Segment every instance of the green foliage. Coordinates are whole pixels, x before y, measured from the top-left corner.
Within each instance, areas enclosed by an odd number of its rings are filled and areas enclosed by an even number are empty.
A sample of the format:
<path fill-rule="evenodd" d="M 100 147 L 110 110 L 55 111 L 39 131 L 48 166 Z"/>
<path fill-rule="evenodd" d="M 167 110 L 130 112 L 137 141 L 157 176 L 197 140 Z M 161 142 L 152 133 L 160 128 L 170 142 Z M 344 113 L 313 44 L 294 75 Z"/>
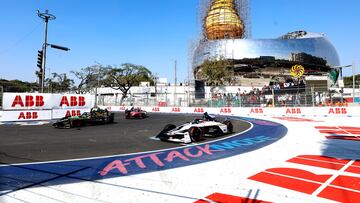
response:
<path fill-rule="evenodd" d="M 106 79 L 105 81 L 107 82 L 107 86 L 111 86 L 114 90 L 115 89 L 122 91 L 123 95 L 123 97 L 126 97 L 127 93 L 132 86 L 136 86 L 140 84 L 140 82 L 147 82 L 145 81 L 152 82 L 153 77 L 151 71 L 149 71 L 146 67 L 129 63 L 125 63 L 118 67 L 111 67 L 107 73 Z"/>
<path fill-rule="evenodd" d="M 199 68 L 197 74 L 197 78 L 203 80 L 208 84 L 206 85 L 214 86 L 220 86 L 224 85 L 229 84 L 233 81 L 233 75 L 234 75 L 232 63 L 230 61 L 223 58 L 218 59 L 214 58 L 210 59 L 208 59 L 204 61 L 204 62 Z"/>
<path fill-rule="evenodd" d="M 4 92 L 32 92 L 37 91 L 39 90 L 39 86 L 37 83 L 33 83 L 25 82 L 18 80 L 10 80 L 0 79 L 0 86 L 2 86 Z"/>
<path fill-rule="evenodd" d="M 353 76 L 350 76 L 342 78 L 344 79 L 344 86 L 347 88 L 352 88 L 353 86 Z M 360 74 L 356 74 L 358 75 L 355 75 L 355 87 L 359 87 L 360 83 Z"/>
<path fill-rule="evenodd" d="M 47 88 L 51 93 L 58 92 L 63 92 L 71 90 L 71 89 L 74 84 L 74 82 L 71 78 L 70 80 L 65 73 L 62 74 L 52 73 L 52 78 L 47 78 L 45 81 L 46 86 L 47 86 L 45 89 Z"/>
<path fill-rule="evenodd" d="M 79 71 L 71 71 L 72 74 L 78 79 L 79 79 L 79 83 L 76 88 L 76 89 L 78 93 L 82 93 L 87 92 L 96 87 L 100 87 L 107 84 L 107 82 L 106 77 L 111 68 L 110 65 L 106 67 L 98 64 L 99 65 L 94 65 L 83 68 Z"/>

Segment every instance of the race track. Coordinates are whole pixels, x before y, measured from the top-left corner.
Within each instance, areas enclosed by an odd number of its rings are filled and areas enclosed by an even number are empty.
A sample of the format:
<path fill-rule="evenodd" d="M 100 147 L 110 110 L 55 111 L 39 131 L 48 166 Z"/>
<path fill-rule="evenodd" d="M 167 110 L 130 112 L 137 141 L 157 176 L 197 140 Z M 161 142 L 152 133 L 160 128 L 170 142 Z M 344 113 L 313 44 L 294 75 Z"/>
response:
<path fill-rule="evenodd" d="M 181 115 L 155 114 L 148 120 L 122 120 L 121 114 L 116 116 L 119 123 L 111 125 L 110 135 L 101 133 L 109 126 L 91 126 L 80 129 L 52 129 L 49 125 L 37 126 L 0 126 L 2 134 L 14 129 L 10 133 L 14 138 L 31 130 L 42 133 L 46 129 L 47 133 L 27 138 L 27 142 L 35 141 L 39 143 L 47 135 L 62 137 L 62 141 L 66 147 L 79 146 L 94 147 L 87 151 L 99 151 L 86 153 L 76 147 L 72 149 L 78 159 L 47 162 L 41 162 L 26 160 L 27 154 L 13 150 L 11 155 L 22 156 L 21 159 L 2 155 L 1 159 L 19 163 L 24 161 L 28 163 L 0 165 L 0 202 L 95 202 L 171 202 L 206 203 L 221 202 L 225 203 L 242 202 L 319 202 L 323 203 L 340 202 L 356 203 L 360 198 L 360 144 L 360 128 L 357 117 L 293 117 L 289 116 L 275 117 L 232 117 L 236 133 L 216 139 L 208 139 L 203 142 L 186 145 L 156 141 L 150 138 L 167 123 L 180 124 L 194 117 L 191 115 Z M 84 141 L 83 145 L 65 139 L 78 135 Z M 12 146 L 27 146 L 17 138 L 12 141 Z M 89 139 L 99 139 L 99 148 L 93 146 Z M 47 160 L 45 153 L 38 153 L 36 159 Z M 137 138 L 126 143 L 116 137 Z M 64 153 L 61 157 L 73 157 L 63 146 Z M 60 139 L 37 149 L 56 145 Z M 132 123 L 136 123 L 135 131 L 129 132 Z M 149 130 L 139 129 L 138 125 L 149 126 Z M 84 158 L 92 156 L 100 156 L 110 154 L 106 157 Z M 116 133 L 121 130 L 127 129 L 125 134 Z M 101 145 L 109 145 L 113 148 L 107 151 L 106 147 Z M 144 151 L 138 146 L 142 146 L 151 151 Z M 145 146 L 153 142 L 159 145 Z M 159 125 L 163 118 L 167 121 Z M 126 149 L 117 149 L 118 145 Z M 108 138 L 100 142 L 104 136 Z M 151 131 L 152 127 L 158 129 Z M 56 149 L 61 151 L 61 146 Z M 123 127 L 120 123 L 126 123 Z M 6 145 L 1 142 L 2 147 Z"/>
<path fill-rule="evenodd" d="M 165 125 L 170 123 L 179 125 L 201 117 L 200 115 L 191 115 L 187 114 L 181 115 L 152 113 L 147 119 L 125 119 L 123 113 L 117 113 L 115 116 L 115 123 L 106 125 L 91 126 L 69 129 L 54 129 L 51 124 L 37 125 L 0 125 L 0 133 L 1 137 L 0 148 L 0 164 L 7 164 L 37 162 L 63 160 L 115 155 L 166 149 L 180 146 L 179 143 L 161 142 L 150 138 L 157 135 L 161 131 Z M 234 132 L 242 132 L 250 127 L 249 123 L 237 120 L 233 120 Z M 216 138 L 209 138 L 203 141 L 213 140 Z M 224 119 L 219 116 L 219 120 Z"/>

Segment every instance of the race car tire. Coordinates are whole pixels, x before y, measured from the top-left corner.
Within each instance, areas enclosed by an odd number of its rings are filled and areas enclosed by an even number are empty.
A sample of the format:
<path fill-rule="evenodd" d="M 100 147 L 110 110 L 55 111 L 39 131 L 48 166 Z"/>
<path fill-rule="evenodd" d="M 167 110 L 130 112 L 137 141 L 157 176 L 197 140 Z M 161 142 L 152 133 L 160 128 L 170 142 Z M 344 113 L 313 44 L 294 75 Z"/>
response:
<path fill-rule="evenodd" d="M 73 120 L 69 121 L 69 128 L 73 128 L 73 121 L 71 121 Z"/>
<path fill-rule="evenodd" d="M 227 120 L 228 121 L 224 121 L 223 124 L 225 124 L 227 127 L 228 133 L 232 133 L 233 131 L 233 125 L 231 121 Z"/>
<path fill-rule="evenodd" d="M 126 119 L 130 119 L 130 110 L 125 110 L 125 117 Z"/>
<path fill-rule="evenodd" d="M 203 134 L 202 130 L 198 127 L 191 127 L 188 132 L 189 132 L 190 137 L 192 141 L 197 142 L 202 140 Z"/>
<path fill-rule="evenodd" d="M 166 135 L 165 134 L 169 131 L 177 127 L 173 124 L 167 124 L 163 129 L 156 137 L 157 138 L 161 140 L 162 141 L 167 141 L 169 137 Z"/>
<path fill-rule="evenodd" d="M 163 129 L 164 132 L 169 131 L 177 127 L 175 126 L 177 125 L 171 124 L 167 124 Z"/>
<path fill-rule="evenodd" d="M 114 113 L 110 113 L 109 118 L 109 123 L 114 123 L 114 116 L 115 114 Z"/>

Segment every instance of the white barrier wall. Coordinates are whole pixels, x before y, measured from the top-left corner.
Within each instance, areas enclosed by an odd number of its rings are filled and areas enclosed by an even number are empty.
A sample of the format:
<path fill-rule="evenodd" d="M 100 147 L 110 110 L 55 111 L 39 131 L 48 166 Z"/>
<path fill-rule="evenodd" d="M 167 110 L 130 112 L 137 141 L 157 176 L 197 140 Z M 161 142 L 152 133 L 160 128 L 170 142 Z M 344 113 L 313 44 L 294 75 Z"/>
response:
<path fill-rule="evenodd" d="M 67 116 L 79 116 L 85 112 L 90 112 L 90 108 L 86 109 L 53 109 L 52 111 L 52 115 L 51 119 L 57 119 Z"/>
<path fill-rule="evenodd" d="M 279 117 L 283 116 L 294 117 L 314 117 L 318 116 L 341 117 L 355 117 L 360 116 L 360 107 L 299 107 L 277 108 L 267 108 L 255 107 L 251 108 L 229 107 L 217 108 L 195 107 L 142 107 L 142 109 L 147 111 L 150 113 L 195 113 L 202 114 L 205 112 L 212 114 L 216 114 L 234 116 L 266 116 Z M 0 111 L 0 121 L 31 121 L 59 119 L 65 116 L 78 116 L 85 112 L 89 112 L 90 108 L 81 108 L 77 109 L 63 109 L 41 110 L 24 110 L 4 111 Z M 100 108 L 104 108 L 114 112 L 121 112 L 128 108 L 127 106 L 100 106 Z"/>
<path fill-rule="evenodd" d="M 4 111 L 2 112 L 2 116 L 0 119 L 0 121 L 34 121 L 47 120 L 51 120 L 51 110 L 23 110 L 19 111 Z"/>
<path fill-rule="evenodd" d="M 140 107 L 148 112 L 171 113 L 202 113 L 207 112 L 213 114 L 229 115 L 250 116 L 307 116 L 311 117 L 318 116 L 333 116 L 337 117 L 352 116 L 360 116 L 360 107 L 291 107 L 273 108 L 251 107 L 253 108 L 231 107 L 214 108 L 200 107 Z M 127 106 L 100 106 L 101 108 L 105 108 L 111 111 L 117 112 L 126 110 Z"/>
<path fill-rule="evenodd" d="M 5 111 L 0 111 L 0 121 L 32 121 L 47 120 L 58 119 L 67 116 L 76 116 L 80 115 L 85 112 L 89 112 L 91 108 L 95 105 L 95 96 L 88 94 L 83 95 L 71 94 L 58 94 L 36 93 L 3 93 L 3 110 Z"/>
<path fill-rule="evenodd" d="M 31 110 L 56 109 L 66 109 L 87 108 L 92 108 L 95 104 L 95 96 L 88 94 L 84 95 L 70 94 L 62 94 L 32 93 L 3 93 L 3 103 L 2 105 L 4 110 L 22 110 L 26 109 Z"/>

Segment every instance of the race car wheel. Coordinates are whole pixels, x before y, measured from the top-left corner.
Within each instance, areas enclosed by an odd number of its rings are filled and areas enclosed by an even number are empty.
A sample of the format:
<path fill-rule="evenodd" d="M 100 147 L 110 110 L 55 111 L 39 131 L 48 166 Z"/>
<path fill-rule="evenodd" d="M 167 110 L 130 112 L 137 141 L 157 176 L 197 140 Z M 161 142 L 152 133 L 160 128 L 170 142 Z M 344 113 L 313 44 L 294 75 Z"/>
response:
<path fill-rule="evenodd" d="M 191 140 L 196 142 L 201 141 L 203 134 L 202 130 L 198 127 L 192 127 L 189 129 L 189 133 Z"/>
<path fill-rule="evenodd" d="M 231 121 L 227 120 L 228 121 L 224 121 L 223 124 L 225 124 L 227 126 L 228 132 L 228 133 L 232 133 L 233 131 L 233 123 L 232 125 Z"/>
<path fill-rule="evenodd" d="M 69 128 L 73 128 L 73 121 L 71 121 L 73 120 L 69 121 Z"/>
<path fill-rule="evenodd" d="M 125 117 L 126 119 L 130 119 L 130 111 L 129 110 L 125 110 Z"/>
<path fill-rule="evenodd" d="M 113 123 L 114 121 L 114 115 L 116 114 L 112 113 L 109 115 L 109 123 Z"/>
<path fill-rule="evenodd" d="M 177 127 L 173 124 L 167 124 L 163 129 L 164 132 L 169 131 Z"/>

